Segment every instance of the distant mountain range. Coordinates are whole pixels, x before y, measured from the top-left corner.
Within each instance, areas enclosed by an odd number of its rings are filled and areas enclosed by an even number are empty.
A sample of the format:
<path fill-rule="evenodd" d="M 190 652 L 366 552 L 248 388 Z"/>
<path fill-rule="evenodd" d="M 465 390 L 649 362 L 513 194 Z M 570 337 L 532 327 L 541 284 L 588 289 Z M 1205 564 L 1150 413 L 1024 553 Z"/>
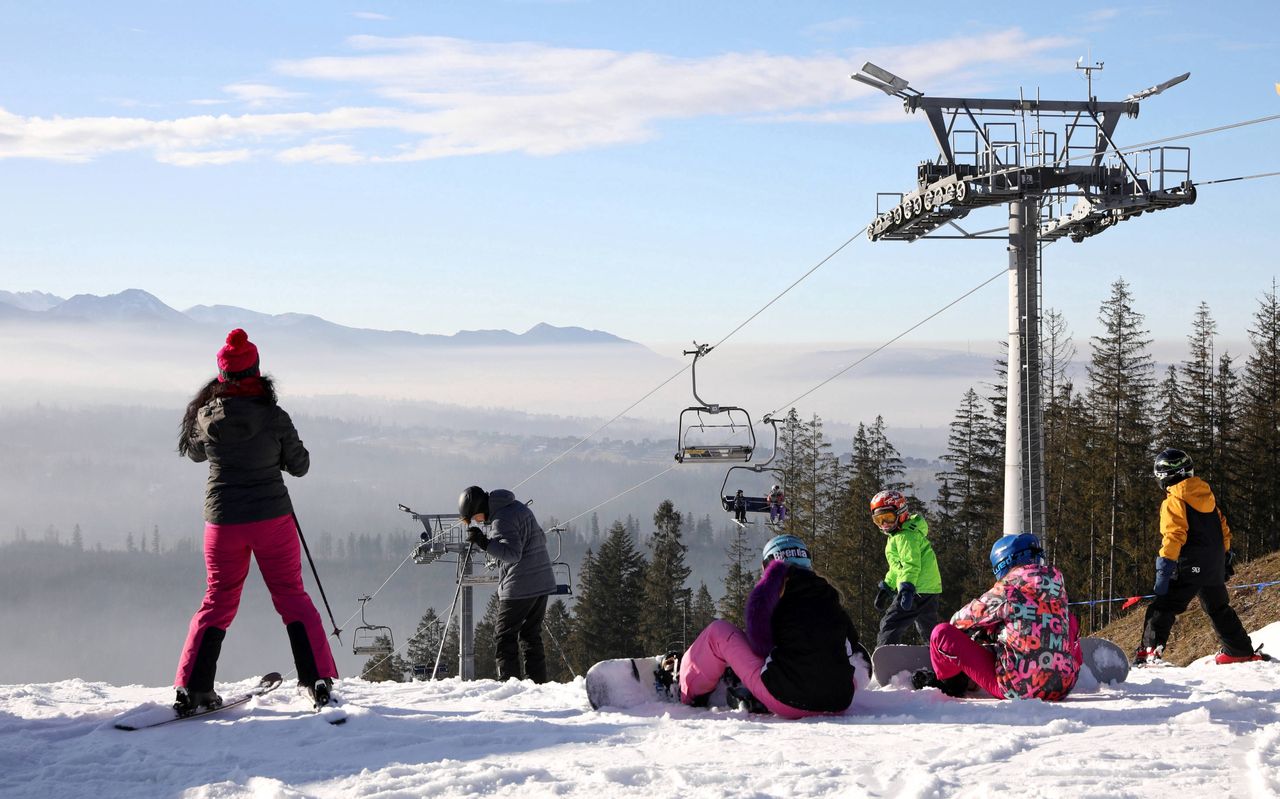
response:
<path fill-rule="evenodd" d="M 290 313 L 272 315 L 227 305 L 199 305 L 180 311 L 170 307 L 153 295 L 140 289 L 130 289 L 107 296 L 82 294 L 66 299 L 40 291 L 22 292 L 0 291 L 0 321 L 117 323 L 164 327 L 215 327 L 224 331 L 239 326 L 252 331 L 263 328 L 306 336 L 310 340 L 333 344 L 373 345 L 378 344 L 444 346 L 608 345 L 644 348 L 639 344 L 603 331 L 539 323 L 522 334 L 504 330 L 464 330 L 452 335 L 426 334 L 347 327 L 310 314 Z"/>

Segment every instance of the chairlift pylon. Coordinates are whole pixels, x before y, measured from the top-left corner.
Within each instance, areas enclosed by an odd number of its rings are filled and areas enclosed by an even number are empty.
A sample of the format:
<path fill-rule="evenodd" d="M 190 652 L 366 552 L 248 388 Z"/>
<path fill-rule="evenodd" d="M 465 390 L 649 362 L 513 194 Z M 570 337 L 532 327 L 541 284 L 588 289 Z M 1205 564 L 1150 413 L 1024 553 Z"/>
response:
<path fill-rule="evenodd" d="M 395 651 L 393 634 L 390 627 L 381 625 L 369 625 L 365 617 L 365 606 L 372 598 L 369 594 L 359 597 L 362 624 L 354 630 L 352 649 L 354 655 L 382 656 L 390 655 Z"/>
<path fill-rule="evenodd" d="M 696 366 L 698 359 L 707 355 L 714 348 L 710 345 L 700 345 L 695 341 L 693 350 L 685 350 L 684 355 L 694 355 L 694 360 L 691 369 L 693 396 L 698 405 L 688 407 L 681 411 L 678 422 L 677 451 L 674 458 L 678 463 L 701 462 L 750 461 L 756 444 L 755 434 L 749 413 L 741 407 L 707 403 L 698 396 L 696 384 Z M 708 428 L 717 429 L 729 429 L 732 435 L 743 429 L 749 436 L 749 444 L 714 443 L 710 444 L 695 444 L 690 442 L 689 434 L 695 430 L 705 433 Z M 703 414 L 714 416 L 724 414 L 725 422 L 714 423 L 703 420 Z M 695 424 L 687 423 L 686 418 L 691 412 L 698 419 Z"/>

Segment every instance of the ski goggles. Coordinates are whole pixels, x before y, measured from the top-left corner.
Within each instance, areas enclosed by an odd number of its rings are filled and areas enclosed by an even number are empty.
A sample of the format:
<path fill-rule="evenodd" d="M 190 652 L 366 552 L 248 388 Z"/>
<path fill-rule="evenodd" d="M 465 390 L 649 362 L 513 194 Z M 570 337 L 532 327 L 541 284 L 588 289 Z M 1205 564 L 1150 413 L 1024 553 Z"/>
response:
<path fill-rule="evenodd" d="M 886 508 L 877 510 L 872 513 L 872 522 L 882 529 L 892 529 L 897 523 L 898 514 L 896 510 Z"/>

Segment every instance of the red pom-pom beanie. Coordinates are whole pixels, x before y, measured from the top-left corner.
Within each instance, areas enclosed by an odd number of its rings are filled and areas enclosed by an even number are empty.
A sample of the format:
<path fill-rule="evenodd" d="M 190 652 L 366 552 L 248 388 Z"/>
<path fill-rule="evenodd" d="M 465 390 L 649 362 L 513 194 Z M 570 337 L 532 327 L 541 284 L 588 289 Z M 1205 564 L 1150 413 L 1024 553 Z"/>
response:
<path fill-rule="evenodd" d="M 256 345 L 249 341 L 247 334 L 244 330 L 238 328 L 231 331 L 226 338 L 226 344 L 217 352 L 217 363 L 219 371 L 218 379 L 221 382 L 259 376 L 259 354 Z"/>

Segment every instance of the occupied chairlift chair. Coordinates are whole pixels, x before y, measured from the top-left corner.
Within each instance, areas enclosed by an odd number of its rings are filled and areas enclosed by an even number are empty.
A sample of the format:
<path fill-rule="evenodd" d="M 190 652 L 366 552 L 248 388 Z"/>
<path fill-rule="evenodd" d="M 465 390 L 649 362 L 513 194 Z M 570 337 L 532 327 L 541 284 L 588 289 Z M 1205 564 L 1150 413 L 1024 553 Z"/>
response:
<path fill-rule="evenodd" d="M 390 627 L 379 625 L 369 625 L 365 617 L 365 607 L 367 602 L 371 601 L 372 597 L 368 595 L 359 597 L 362 624 L 354 630 L 352 649 L 354 655 L 383 656 L 390 655 L 395 651 L 393 634 Z"/>
<path fill-rule="evenodd" d="M 678 423 L 678 449 L 674 457 L 678 463 L 701 462 L 750 461 L 756 444 L 754 432 L 749 413 L 744 408 L 707 403 L 698 396 L 696 386 L 696 366 L 698 359 L 708 354 L 713 348 L 709 345 L 699 345 L 694 341 L 695 350 L 684 351 L 684 355 L 694 355 L 694 360 L 691 368 L 693 395 L 699 405 L 688 407 L 681 411 Z M 733 436 L 743 429 L 749 434 L 749 444 L 714 443 L 710 444 L 692 443 L 689 437 L 691 432 L 705 433 L 709 429 L 728 429 Z M 724 414 L 724 422 L 710 423 L 703 419 L 703 414 L 714 416 Z M 693 413 L 697 422 L 686 422 L 687 415 Z"/>
<path fill-rule="evenodd" d="M 778 467 L 770 467 L 778 452 L 778 424 L 782 421 L 767 414 L 761 421 L 772 426 L 774 439 L 773 449 L 768 459 L 762 462 L 746 466 L 732 466 L 727 470 L 720 493 L 722 508 L 731 515 L 734 511 L 735 494 L 728 493 L 728 484 L 734 470 L 750 471 L 757 474 L 769 472 L 775 475 L 778 484 L 782 485 L 783 471 Z M 749 513 L 769 513 L 769 506 L 767 497 L 759 496 L 748 496 L 744 495 L 745 511 Z"/>

